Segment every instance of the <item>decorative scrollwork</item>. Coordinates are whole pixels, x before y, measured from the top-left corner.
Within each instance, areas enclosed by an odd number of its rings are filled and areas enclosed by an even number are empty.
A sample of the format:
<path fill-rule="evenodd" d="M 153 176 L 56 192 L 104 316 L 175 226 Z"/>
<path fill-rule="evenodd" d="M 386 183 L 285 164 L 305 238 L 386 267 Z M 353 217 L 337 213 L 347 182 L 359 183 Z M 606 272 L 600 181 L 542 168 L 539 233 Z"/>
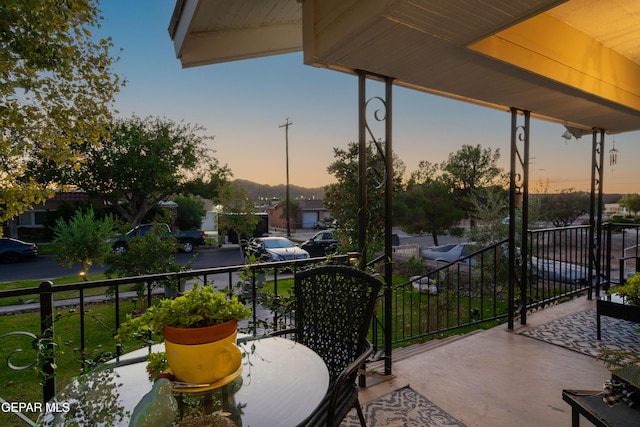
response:
<path fill-rule="evenodd" d="M 365 126 L 370 139 L 370 144 L 375 145 L 375 151 L 380 157 L 382 161 L 367 167 L 367 175 L 371 177 L 375 183 L 377 189 L 384 187 L 388 174 L 386 167 L 386 155 L 380 138 L 376 138 L 369 121 L 366 117 L 365 120 Z M 368 110 L 372 102 L 379 102 L 382 106 L 373 111 L 372 118 L 377 122 L 386 122 L 387 118 L 387 104 L 385 100 L 378 96 L 375 96 L 366 101 L 366 110 Z M 378 167 L 382 163 L 382 168 Z"/>
<path fill-rule="evenodd" d="M 520 143 L 526 144 L 527 133 L 524 125 L 520 125 L 516 127 L 516 135 L 517 141 L 522 142 Z M 515 153 L 517 157 L 519 164 L 523 171 L 527 167 L 526 163 L 516 143 L 515 149 Z M 523 183 L 523 177 L 521 173 L 516 173 L 516 188 L 521 190 Z"/>
<path fill-rule="evenodd" d="M 31 368 L 39 362 L 37 355 L 34 354 L 34 360 L 30 364 L 21 366 L 13 364 L 11 361 L 11 357 L 22 352 L 22 348 L 17 348 L 9 353 L 7 357 L 7 365 L 11 370 L 19 371 Z M 32 333 L 25 331 L 14 331 L 0 335 L 0 339 L 11 336 L 17 336 L 22 335 L 31 338 L 33 342 L 39 338 Z"/>

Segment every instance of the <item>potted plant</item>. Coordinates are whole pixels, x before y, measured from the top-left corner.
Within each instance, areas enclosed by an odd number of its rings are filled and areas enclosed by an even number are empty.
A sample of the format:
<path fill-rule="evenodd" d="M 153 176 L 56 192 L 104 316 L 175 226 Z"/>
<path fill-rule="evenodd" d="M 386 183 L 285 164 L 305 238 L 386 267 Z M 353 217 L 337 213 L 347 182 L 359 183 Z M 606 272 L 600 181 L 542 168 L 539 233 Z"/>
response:
<path fill-rule="evenodd" d="M 605 301 L 598 301 L 601 314 L 603 311 L 603 307 L 609 307 L 603 304 L 610 304 L 616 307 L 613 311 L 609 308 L 605 313 L 607 315 L 626 320 L 629 320 L 637 322 L 640 317 L 638 313 L 640 309 L 640 272 L 636 272 L 634 275 L 627 279 L 623 285 L 608 290 L 608 294 L 614 294 L 620 296 L 623 300 L 625 304 L 618 304 Z M 630 350 L 609 349 L 603 346 L 603 351 L 599 356 L 605 363 L 606 366 L 614 372 L 620 374 L 628 373 L 632 381 L 636 387 L 640 384 L 640 353 Z"/>
<path fill-rule="evenodd" d="M 130 313 L 118 330 L 117 340 L 132 336 L 143 336 L 150 332 L 164 336 L 166 357 L 169 367 L 176 379 L 184 382 L 198 384 L 211 384 L 237 371 L 240 367 L 241 355 L 235 344 L 237 332 L 237 322 L 251 316 L 251 310 L 239 301 L 236 296 L 229 297 L 225 292 L 217 291 L 210 286 L 196 287 L 173 299 L 162 299 L 159 303 L 148 308 L 141 316 L 133 317 Z"/>
<path fill-rule="evenodd" d="M 640 307 L 640 273 L 635 273 L 633 276 L 626 280 L 624 285 L 610 289 L 608 293 L 612 294 L 616 294 L 620 296 L 625 300 L 628 305 Z"/>

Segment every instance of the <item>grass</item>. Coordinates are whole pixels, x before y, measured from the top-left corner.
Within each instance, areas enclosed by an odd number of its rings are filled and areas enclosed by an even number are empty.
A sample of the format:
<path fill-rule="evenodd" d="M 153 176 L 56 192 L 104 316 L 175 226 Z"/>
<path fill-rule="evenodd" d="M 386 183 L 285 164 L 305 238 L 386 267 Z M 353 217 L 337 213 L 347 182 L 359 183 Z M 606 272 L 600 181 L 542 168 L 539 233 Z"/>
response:
<path fill-rule="evenodd" d="M 60 390 L 82 371 L 83 365 L 80 350 L 80 317 L 76 310 L 56 310 L 57 319 L 54 324 L 55 336 L 58 347 L 56 351 L 57 377 L 56 382 L 57 390 Z M 87 350 L 85 356 L 86 360 L 103 357 L 107 359 L 112 357 L 116 347 L 113 337 L 116 331 L 114 305 L 110 303 L 87 306 L 85 312 L 85 346 Z M 11 402 L 42 402 L 42 390 L 41 381 L 36 366 L 19 371 L 14 371 L 8 368 L 0 369 L 0 383 L 2 387 L 1 398 Z M 4 358 L 11 354 L 10 363 L 19 366 L 26 366 L 33 362 L 36 354 L 32 347 L 32 338 L 22 335 L 0 338 L 0 355 Z M 40 335 L 39 313 L 27 313 L 0 317 L 0 336 L 8 332 L 25 331 Z M 25 426 L 15 415 L 0 412 L 0 426 Z M 127 301 L 121 303 L 121 317 L 135 308 L 133 302 Z M 127 351 L 133 350 L 136 343 L 130 342 Z M 34 419 L 38 414 L 28 414 Z M 12 354 L 17 349 L 23 350 Z"/>
<path fill-rule="evenodd" d="M 0 283 L 2 290 L 22 289 L 39 286 L 42 280 L 21 280 L 17 281 Z M 4 306 L 19 305 L 31 302 L 39 302 L 38 295 L 34 294 L 33 298 L 27 297 L 20 297 L 4 298 L 0 299 L 0 306 Z M 82 282 L 81 276 L 68 276 L 50 280 L 54 286 L 65 284 Z M 58 292 L 54 294 L 54 299 L 58 300 L 78 298 L 78 291 L 66 291 L 64 292 Z M 108 288 L 106 287 L 100 287 L 98 288 L 88 289 L 84 291 L 84 296 L 104 295 Z M 94 281 L 108 279 L 104 274 L 88 274 L 88 281 Z M 123 289 L 124 292 L 129 289 Z"/>

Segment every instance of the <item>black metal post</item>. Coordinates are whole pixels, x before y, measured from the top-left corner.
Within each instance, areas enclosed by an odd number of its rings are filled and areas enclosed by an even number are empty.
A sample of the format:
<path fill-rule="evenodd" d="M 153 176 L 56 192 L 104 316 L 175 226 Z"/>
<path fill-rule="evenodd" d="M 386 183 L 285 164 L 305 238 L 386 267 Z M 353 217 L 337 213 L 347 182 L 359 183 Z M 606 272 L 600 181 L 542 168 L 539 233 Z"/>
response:
<path fill-rule="evenodd" d="M 515 313 L 519 312 L 521 324 L 526 324 L 527 309 L 528 275 L 527 265 L 528 253 L 528 191 L 529 169 L 529 145 L 530 111 L 511 108 L 511 136 L 510 169 L 509 214 L 509 268 L 508 329 L 513 330 Z M 521 208 L 521 229 L 516 233 L 516 208 Z M 516 284 L 519 284 L 520 296 L 520 305 L 517 311 L 515 305 L 515 294 Z M 518 115 L 521 111 L 525 121 L 522 126 L 518 126 Z M 523 142 L 522 155 L 518 148 L 518 140 Z M 517 258 L 520 262 L 520 270 L 516 270 Z M 516 171 L 519 165 L 521 173 Z"/>
<path fill-rule="evenodd" d="M 84 293 L 84 289 L 79 289 L 79 304 L 80 326 L 80 352 L 82 368 L 83 370 L 85 367 L 85 357 L 86 353 L 85 334 L 85 312 Z"/>
<path fill-rule="evenodd" d="M 359 84 L 358 89 L 359 139 L 359 185 L 358 199 L 359 203 L 358 216 L 358 237 L 359 269 L 365 270 L 367 263 L 367 234 L 368 212 L 367 189 L 367 156 L 366 133 L 366 73 L 359 70 L 358 73 Z"/>
<path fill-rule="evenodd" d="M 54 341 L 54 334 L 53 303 L 52 288 L 52 282 L 46 281 L 39 284 L 41 331 L 41 336 L 44 340 L 45 348 L 37 351 L 44 351 L 45 355 L 44 364 L 41 368 L 44 376 L 43 397 L 44 403 L 49 401 L 56 395 L 55 378 L 55 370 Z"/>
<path fill-rule="evenodd" d="M 392 320 L 392 286 L 393 274 L 392 253 L 393 249 L 392 230 L 393 175 L 392 131 L 392 100 L 393 78 L 385 78 L 385 102 L 386 106 L 385 137 L 385 156 L 386 162 L 385 201 L 385 284 L 384 292 L 385 322 L 385 330 L 388 334 L 385 338 L 385 375 L 391 375 L 392 367 L 391 359 L 392 347 L 391 340 Z"/>
<path fill-rule="evenodd" d="M 601 269 L 600 263 L 602 246 L 601 241 L 603 199 L 602 194 L 603 175 L 604 147 L 604 139 L 605 131 L 594 128 L 592 134 L 592 163 L 591 184 L 590 207 L 590 218 L 589 239 L 590 251 L 588 276 L 589 280 L 588 299 L 592 299 L 592 289 L 595 283 L 596 297 L 600 295 L 600 276 Z M 597 137 L 600 132 L 600 138 Z"/>
<path fill-rule="evenodd" d="M 510 181 L 509 204 L 509 214 L 508 257 L 508 330 L 514 330 L 515 298 L 515 290 L 516 272 L 515 259 L 516 255 L 515 246 L 515 220 L 516 190 L 516 155 L 517 147 L 516 143 L 517 133 L 517 116 L 518 112 L 515 108 L 511 108 L 511 132 L 510 155 Z"/>
<path fill-rule="evenodd" d="M 529 250 L 528 239 L 528 188 L 529 174 L 530 120 L 530 111 L 523 111 L 524 121 L 522 136 L 523 136 L 523 158 L 520 159 L 522 171 L 522 182 L 520 188 L 520 197 L 522 197 L 521 212 L 521 226 L 519 242 L 520 246 L 519 254 L 520 268 L 520 290 L 522 302 L 520 313 L 521 325 L 526 325 L 527 321 L 528 281 L 528 254 Z"/>

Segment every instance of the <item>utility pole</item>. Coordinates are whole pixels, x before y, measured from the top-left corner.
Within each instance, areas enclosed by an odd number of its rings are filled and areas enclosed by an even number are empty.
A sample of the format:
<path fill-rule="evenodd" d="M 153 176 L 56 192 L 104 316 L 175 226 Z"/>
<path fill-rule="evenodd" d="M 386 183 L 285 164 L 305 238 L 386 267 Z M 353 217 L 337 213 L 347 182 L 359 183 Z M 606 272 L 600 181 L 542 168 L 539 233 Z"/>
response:
<path fill-rule="evenodd" d="M 289 118 L 287 118 L 286 123 L 279 126 L 280 128 L 285 127 L 285 140 L 286 162 L 286 216 L 287 236 L 289 237 L 291 236 L 290 221 L 290 206 L 289 183 L 289 165 L 288 142 L 288 127 L 294 123 L 289 121 Z"/>

